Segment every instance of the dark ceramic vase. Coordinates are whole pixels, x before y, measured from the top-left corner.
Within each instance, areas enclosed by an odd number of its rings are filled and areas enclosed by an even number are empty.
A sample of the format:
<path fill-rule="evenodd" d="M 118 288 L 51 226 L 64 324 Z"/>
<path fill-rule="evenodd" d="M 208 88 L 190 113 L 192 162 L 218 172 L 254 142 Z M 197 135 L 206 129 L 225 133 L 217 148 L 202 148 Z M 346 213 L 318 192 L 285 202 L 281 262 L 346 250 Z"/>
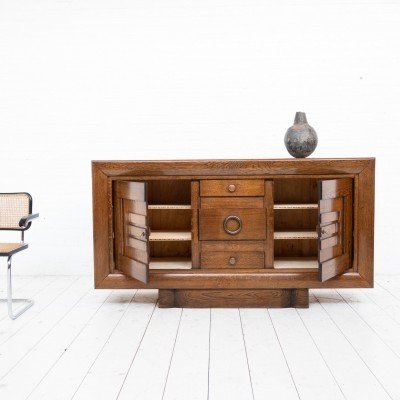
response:
<path fill-rule="evenodd" d="M 288 151 L 293 157 L 298 158 L 303 158 L 307 157 L 313 153 L 316 148 L 318 143 L 318 139 L 316 131 L 307 123 L 306 113 L 302 112 L 296 112 L 294 123 L 294 125 L 288 129 L 285 135 L 284 140 L 285 145 Z"/>

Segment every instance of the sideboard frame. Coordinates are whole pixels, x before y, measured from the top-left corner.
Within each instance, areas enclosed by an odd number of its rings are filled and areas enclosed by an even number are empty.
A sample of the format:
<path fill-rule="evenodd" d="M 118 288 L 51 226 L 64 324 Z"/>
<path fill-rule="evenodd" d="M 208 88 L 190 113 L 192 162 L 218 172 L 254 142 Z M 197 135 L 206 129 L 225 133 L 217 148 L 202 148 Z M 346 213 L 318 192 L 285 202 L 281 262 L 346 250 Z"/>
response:
<path fill-rule="evenodd" d="M 94 270 L 94 280 L 95 288 L 211 289 L 217 287 L 221 289 L 348 288 L 373 288 L 374 260 L 374 202 L 375 158 L 348 158 L 346 159 L 289 159 L 247 160 L 180 160 L 170 161 L 166 160 L 152 161 L 92 161 Z M 114 180 L 186 179 L 194 180 L 232 178 L 239 178 L 247 177 L 264 179 L 306 177 L 327 178 L 350 177 L 354 179 L 354 256 L 353 270 L 324 282 L 318 281 L 318 272 L 297 270 L 251 269 L 231 271 L 208 269 L 150 271 L 150 282 L 145 284 L 119 273 L 114 273 L 113 238 L 113 207 L 112 186 Z"/>

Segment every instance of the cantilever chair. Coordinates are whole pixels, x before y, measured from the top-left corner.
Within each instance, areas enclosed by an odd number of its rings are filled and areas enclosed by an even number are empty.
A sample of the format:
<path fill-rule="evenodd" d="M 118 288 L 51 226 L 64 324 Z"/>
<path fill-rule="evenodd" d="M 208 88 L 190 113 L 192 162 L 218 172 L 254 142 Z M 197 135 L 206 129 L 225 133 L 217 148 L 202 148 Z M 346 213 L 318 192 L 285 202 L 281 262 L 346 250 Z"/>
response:
<path fill-rule="evenodd" d="M 30 194 L 22 192 L 20 193 L 0 193 L 0 230 L 17 231 L 21 231 L 21 239 L 20 243 L 0 243 L 0 257 L 7 257 L 7 298 L 0 301 L 8 303 L 8 314 L 11 319 L 15 319 L 33 305 L 33 301 L 26 299 L 12 299 L 12 287 L 11 266 L 12 256 L 17 253 L 28 248 L 28 244 L 24 243 L 24 232 L 31 227 L 31 221 L 39 216 L 39 214 L 32 214 L 32 198 Z M 14 313 L 13 308 L 13 303 L 25 303 L 22 307 Z"/>

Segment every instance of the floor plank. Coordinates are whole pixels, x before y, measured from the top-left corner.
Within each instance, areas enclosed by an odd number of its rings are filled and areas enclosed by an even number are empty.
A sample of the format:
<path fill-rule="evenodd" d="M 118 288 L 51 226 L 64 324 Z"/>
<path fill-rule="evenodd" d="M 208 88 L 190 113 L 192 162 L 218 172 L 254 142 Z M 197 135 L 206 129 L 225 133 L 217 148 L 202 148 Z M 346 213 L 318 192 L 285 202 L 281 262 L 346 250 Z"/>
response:
<path fill-rule="evenodd" d="M 372 289 L 362 289 L 362 293 L 364 293 L 373 302 L 380 307 L 381 311 L 387 315 L 395 321 L 400 325 L 400 300 L 395 297 L 389 292 L 384 288 L 378 284 Z"/>
<path fill-rule="evenodd" d="M 400 371 L 400 360 L 387 345 L 350 306 L 343 299 L 335 290 L 320 289 L 313 291 L 319 302 L 329 315 L 332 320 L 345 336 L 349 342 L 370 370 L 385 389 L 389 396 L 395 399 L 400 398 L 400 383 L 398 371 Z"/>
<path fill-rule="evenodd" d="M 400 325 L 394 320 L 383 312 L 380 307 L 373 302 L 369 301 L 369 297 L 360 290 L 348 289 L 347 290 L 343 289 L 337 291 L 342 297 L 351 307 L 366 323 L 386 344 L 400 359 Z"/>
<path fill-rule="evenodd" d="M 152 290 L 93 290 L 93 277 L 21 277 L 15 276 L 15 293 L 34 298 L 36 304 L 14 322 L 4 315 L 0 322 L 0 399 L 82 400 L 171 399 L 317 399 L 400 399 L 400 381 L 397 376 L 400 366 L 400 276 L 377 276 L 375 289 L 312 289 L 309 309 L 161 309 L 156 306 L 158 292 Z"/>
<path fill-rule="evenodd" d="M 74 280 L 72 286 L 71 284 L 52 302 L 19 330 L 1 343 L 0 348 L 0 380 L 17 364 L 18 364 L 29 351 L 46 336 L 71 308 L 75 302 L 79 300 L 89 289 L 89 283 L 87 278 L 79 278 Z M 64 281 L 61 283 L 65 285 Z"/>
<path fill-rule="evenodd" d="M 295 386 L 278 338 L 275 331 L 268 313 L 267 309 L 240 309 L 240 313 L 248 360 L 252 385 L 255 399 L 293 400 L 298 398 L 298 394 Z"/>
<path fill-rule="evenodd" d="M 400 275 L 383 275 L 379 276 L 379 275 L 375 277 L 375 285 L 379 285 L 389 292 L 394 297 L 399 301 L 400 301 Z"/>
<path fill-rule="evenodd" d="M 57 283 L 58 279 L 54 277 L 44 277 L 39 279 L 31 276 L 26 278 L 14 277 L 13 279 L 13 285 L 15 292 L 13 289 L 13 298 L 24 298 L 33 299 L 36 308 L 32 307 L 18 318 L 17 320 L 13 321 L 8 316 L 7 307 L 7 303 L 1 301 L 0 305 L 2 312 L 0 315 L 1 326 L 0 335 L 0 344 L 3 339 L 1 334 L 6 331 L 10 334 L 10 330 L 17 331 L 19 327 L 23 325 L 35 315 L 42 304 L 47 306 L 48 302 L 46 298 L 47 294 L 46 291 L 51 283 Z M 69 277 L 66 281 L 70 283 L 77 279 L 76 277 Z M 1 298 L 6 298 L 6 293 L 4 290 L 0 295 Z M 18 305 L 13 311 L 18 311 Z M 14 283 L 21 282 L 21 285 Z"/>
<path fill-rule="evenodd" d="M 70 348 L 83 329 L 89 324 L 96 313 L 110 294 L 110 290 L 95 291 L 91 290 L 85 296 L 80 299 L 58 324 L 34 346 L 27 353 L 20 361 L 0 382 L 4 387 L 3 398 L 11 398 L 15 397 L 23 399 L 27 398 L 39 383 L 59 361 Z M 21 376 L 25 377 L 21 386 Z"/>
<path fill-rule="evenodd" d="M 55 400 L 71 399 L 78 388 L 87 372 L 109 338 L 119 320 L 120 320 L 133 297 L 135 291 L 129 290 L 121 290 L 113 292 L 101 306 L 94 316 L 67 349 L 52 368 L 34 389 L 28 398 L 32 400 L 45 399 L 48 393 L 54 393 L 53 398 Z"/>
<path fill-rule="evenodd" d="M 209 386 L 209 399 L 233 399 L 237 398 L 242 400 L 253 399 L 253 394 L 248 365 L 239 312 L 239 309 L 211 309 L 210 349 Z"/>
<path fill-rule="evenodd" d="M 163 398 L 166 400 L 185 400 L 189 399 L 194 400 L 200 400 L 207 399 L 208 391 L 209 342 L 210 322 L 210 309 L 183 309 L 179 330 L 170 366 L 166 385 Z"/>
<path fill-rule="evenodd" d="M 36 279 L 32 276 L 18 276 L 12 278 L 12 294 L 13 298 L 27 298 L 26 294 L 26 290 Z M 7 298 L 7 276 L 3 274 L 0 274 L 0 299 L 2 300 L 0 303 L 0 321 L 8 316 L 7 309 L 7 302 L 5 301 Z"/>
<path fill-rule="evenodd" d="M 125 312 L 112 334 L 84 377 L 73 397 L 74 400 L 86 400 L 90 399 L 103 400 L 116 399 L 120 391 L 133 359 L 137 351 L 155 307 L 158 295 L 157 290 L 139 290 Z"/>
<path fill-rule="evenodd" d="M 348 400 L 371 399 L 390 400 L 390 398 L 382 386 L 354 349 L 347 339 L 333 321 L 311 292 L 310 297 L 310 308 L 297 310 L 307 330 L 318 349 L 344 395 Z"/>
<path fill-rule="evenodd" d="M 148 400 L 161 399 L 163 395 L 176 338 L 182 313 L 182 309 L 175 308 L 165 309 L 161 309 L 157 307 L 154 311 L 142 341 L 136 354 L 132 355 L 132 363 L 119 395 L 118 400 L 129 400 L 133 399 Z"/>
<path fill-rule="evenodd" d="M 296 309 L 271 309 L 269 311 L 273 325 L 275 329 L 290 370 L 300 398 L 309 400 L 328 399 L 336 400 L 345 398 L 340 388 L 307 330 L 297 312 Z"/>

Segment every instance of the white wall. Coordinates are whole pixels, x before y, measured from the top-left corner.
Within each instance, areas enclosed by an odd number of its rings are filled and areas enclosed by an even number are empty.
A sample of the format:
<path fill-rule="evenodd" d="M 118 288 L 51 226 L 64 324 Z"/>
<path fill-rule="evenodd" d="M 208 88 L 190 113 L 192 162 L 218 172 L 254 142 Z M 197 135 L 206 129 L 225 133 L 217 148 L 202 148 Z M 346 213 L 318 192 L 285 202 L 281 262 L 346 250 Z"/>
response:
<path fill-rule="evenodd" d="M 319 133 L 319 145 L 312 157 L 342 157 L 377 156 L 376 195 L 376 271 L 381 272 L 400 272 L 398 253 L 400 219 L 397 211 L 399 200 L 393 193 L 399 186 L 398 169 L 400 106 L 400 2 L 393 0 L 268 1 L 246 0 L 84 0 L 78 1 L 0 0 L 0 191 L 30 191 L 34 198 L 34 209 L 42 215 L 26 235 L 31 249 L 15 258 L 16 272 L 39 274 L 90 274 L 92 270 L 91 159 L 267 158 L 287 158 L 282 136 L 292 123 L 296 111 L 305 111 L 311 124 Z"/>

